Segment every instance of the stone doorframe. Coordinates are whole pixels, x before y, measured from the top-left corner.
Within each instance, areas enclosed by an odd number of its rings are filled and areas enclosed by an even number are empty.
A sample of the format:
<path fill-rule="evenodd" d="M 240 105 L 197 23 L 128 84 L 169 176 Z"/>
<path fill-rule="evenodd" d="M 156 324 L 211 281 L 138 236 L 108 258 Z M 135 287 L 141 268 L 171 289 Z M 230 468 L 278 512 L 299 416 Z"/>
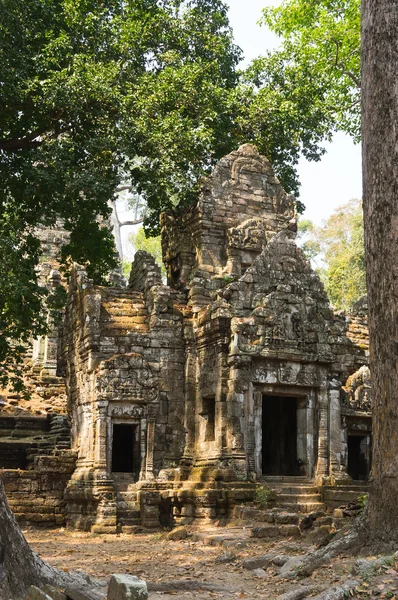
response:
<path fill-rule="evenodd" d="M 146 481 L 154 479 L 154 472 L 153 474 L 154 462 L 155 428 L 155 424 L 157 412 L 157 406 L 145 405 L 110 405 L 107 420 L 107 448 L 106 452 L 107 468 L 108 473 L 111 473 L 112 457 L 113 429 L 113 424 L 118 424 L 137 425 L 139 429 L 140 443 L 141 465 L 139 476 L 139 481 Z"/>
<path fill-rule="evenodd" d="M 293 386 L 258 384 L 251 383 L 249 387 L 246 405 L 246 430 L 245 441 L 248 463 L 248 470 L 255 473 L 258 478 L 262 478 L 262 399 L 264 395 L 296 398 L 298 403 L 297 414 L 297 456 L 303 463 L 304 474 L 308 477 L 313 478 L 315 469 L 315 454 L 314 450 L 315 438 L 315 420 L 316 390 Z"/>

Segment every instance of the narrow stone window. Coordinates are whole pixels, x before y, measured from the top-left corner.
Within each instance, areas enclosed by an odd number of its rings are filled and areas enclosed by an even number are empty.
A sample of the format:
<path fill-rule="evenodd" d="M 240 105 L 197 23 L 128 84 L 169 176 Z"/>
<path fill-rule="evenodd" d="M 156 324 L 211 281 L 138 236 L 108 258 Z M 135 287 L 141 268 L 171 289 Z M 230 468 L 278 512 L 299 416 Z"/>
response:
<path fill-rule="evenodd" d="M 203 398 L 203 410 L 202 415 L 206 421 L 205 436 L 205 441 L 215 441 L 215 397 L 209 397 L 207 398 Z"/>

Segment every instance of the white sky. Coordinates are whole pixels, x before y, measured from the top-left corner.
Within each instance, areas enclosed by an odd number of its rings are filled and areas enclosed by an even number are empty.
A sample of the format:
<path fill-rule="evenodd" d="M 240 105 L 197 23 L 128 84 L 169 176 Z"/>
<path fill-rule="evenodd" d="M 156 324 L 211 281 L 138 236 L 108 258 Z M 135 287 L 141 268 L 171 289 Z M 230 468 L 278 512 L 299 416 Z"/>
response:
<path fill-rule="evenodd" d="M 319 223 L 330 215 L 336 207 L 346 203 L 350 198 L 362 198 L 361 150 L 359 145 L 354 145 L 350 138 L 342 133 L 338 133 L 331 144 L 325 144 L 327 152 L 320 162 L 311 162 L 301 159 L 298 166 L 299 179 L 301 183 L 300 194 L 300 199 L 306 206 L 305 217 Z M 271 5 L 276 6 L 281 4 L 281 0 L 225 0 L 230 8 L 229 16 L 236 43 L 242 48 L 245 57 L 244 64 L 269 49 L 275 48 L 278 44 L 278 38 L 264 28 L 256 24 L 261 16 L 261 9 Z"/>

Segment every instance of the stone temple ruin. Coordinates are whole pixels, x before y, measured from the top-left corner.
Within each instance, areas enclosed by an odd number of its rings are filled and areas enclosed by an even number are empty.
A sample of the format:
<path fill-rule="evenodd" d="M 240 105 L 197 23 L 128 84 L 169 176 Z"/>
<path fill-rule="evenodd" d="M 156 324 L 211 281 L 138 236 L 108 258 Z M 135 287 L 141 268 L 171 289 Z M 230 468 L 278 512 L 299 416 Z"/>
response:
<path fill-rule="evenodd" d="M 28 412 L 8 413 L 4 407 L 0 416 L 0 460 L 10 503 L 21 520 L 62 523 L 97 532 L 127 531 L 137 525 L 149 527 L 229 516 L 235 505 L 252 499 L 257 482 L 268 481 L 274 486 L 290 483 L 300 488 L 294 502 L 324 503 L 333 506 L 360 481 L 363 486 L 370 469 L 371 417 L 366 305 L 361 304 L 351 316 L 333 313 L 321 282 L 295 241 L 297 223 L 294 197 L 284 192 L 268 160 L 249 144 L 221 159 L 210 178 L 203 181 L 198 205 L 162 214 L 162 245 L 168 285 L 163 284 L 160 269 L 150 254 L 137 251 L 127 287 L 95 287 L 78 266 L 72 274 L 65 317 L 56 352 L 56 337 L 35 343 L 36 358 L 42 352 L 41 366 L 31 373 L 35 389 L 63 388 L 65 402 L 58 402 L 46 416 L 35 417 Z M 6 461 L 7 448 L 19 439 L 21 460 Z M 55 282 L 58 273 L 53 269 L 46 279 Z M 24 506 L 27 489 L 32 505 Z M 32 432 L 40 419 L 41 430 Z M 55 375 L 55 354 L 59 371 Z"/>

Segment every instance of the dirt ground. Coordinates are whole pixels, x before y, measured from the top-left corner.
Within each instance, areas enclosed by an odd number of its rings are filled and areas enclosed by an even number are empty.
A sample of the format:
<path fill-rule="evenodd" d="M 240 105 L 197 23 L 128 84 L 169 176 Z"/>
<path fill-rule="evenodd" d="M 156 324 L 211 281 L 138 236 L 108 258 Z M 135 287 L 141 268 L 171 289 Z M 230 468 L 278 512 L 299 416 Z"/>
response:
<path fill-rule="evenodd" d="M 341 584 L 352 577 L 350 573 L 357 557 L 340 556 L 305 580 L 295 581 L 282 579 L 278 576 L 279 568 L 272 566 L 262 573 L 245 569 L 241 563 L 247 558 L 268 553 L 296 556 L 316 550 L 316 545 L 304 536 L 300 538 L 284 538 L 270 541 L 251 538 L 249 528 L 216 528 L 202 532 L 198 535 L 192 535 L 181 541 L 164 540 L 165 533 L 148 533 L 108 535 L 98 535 L 61 529 L 43 530 L 27 528 L 24 533 L 32 547 L 44 560 L 61 569 L 68 570 L 81 570 L 92 576 L 108 580 L 112 573 L 134 574 L 145 580 L 159 584 L 157 590 L 167 582 L 180 582 L 183 589 L 176 591 L 152 591 L 149 596 L 151 600 L 172 598 L 176 599 L 199 598 L 245 598 L 252 599 L 267 598 L 271 600 L 286 592 L 304 585 L 314 587 L 313 595 L 328 587 Z M 356 590 L 351 592 L 351 598 L 398 598 L 398 574 L 393 564 L 361 578 Z M 224 533 L 228 539 L 221 541 Z M 191 590 L 195 584 L 197 589 Z"/>

